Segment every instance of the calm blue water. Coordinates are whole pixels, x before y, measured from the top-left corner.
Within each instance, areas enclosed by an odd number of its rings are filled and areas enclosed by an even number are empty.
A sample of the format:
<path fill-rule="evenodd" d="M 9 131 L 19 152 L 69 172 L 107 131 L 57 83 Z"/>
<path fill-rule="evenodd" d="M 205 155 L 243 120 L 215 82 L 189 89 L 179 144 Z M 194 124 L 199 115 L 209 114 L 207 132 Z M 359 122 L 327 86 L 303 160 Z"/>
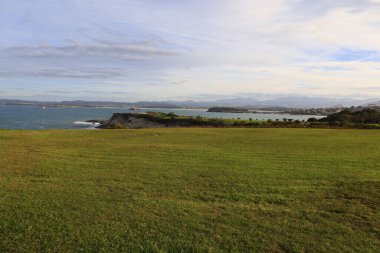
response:
<path fill-rule="evenodd" d="M 222 113 L 208 112 L 204 109 L 142 109 L 138 111 L 132 111 L 125 108 L 53 108 L 39 109 L 27 106 L 8 106 L 0 105 L 0 129 L 81 129 L 93 127 L 93 126 L 84 123 L 83 121 L 94 119 L 107 119 L 111 117 L 114 112 L 131 112 L 133 113 L 151 111 L 167 112 L 173 112 L 178 115 L 199 116 L 214 118 L 233 118 L 250 119 L 248 118 L 263 120 L 272 119 L 272 120 L 285 118 L 292 119 L 306 120 L 313 116 L 305 115 L 268 114 L 233 113 Z"/>

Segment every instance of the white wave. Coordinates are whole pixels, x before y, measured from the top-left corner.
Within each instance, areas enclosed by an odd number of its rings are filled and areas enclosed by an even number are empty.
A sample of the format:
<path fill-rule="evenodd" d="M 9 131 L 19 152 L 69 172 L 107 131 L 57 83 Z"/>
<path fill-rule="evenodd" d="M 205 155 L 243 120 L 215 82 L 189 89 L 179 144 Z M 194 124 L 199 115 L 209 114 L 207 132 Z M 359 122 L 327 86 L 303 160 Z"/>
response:
<path fill-rule="evenodd" d="M 101 124 L 97 122 L 90 122 L 80 121 L 76 121 L 72 123 L 74 123 L 76 125 L 92 126 L 98 126 Z"/>

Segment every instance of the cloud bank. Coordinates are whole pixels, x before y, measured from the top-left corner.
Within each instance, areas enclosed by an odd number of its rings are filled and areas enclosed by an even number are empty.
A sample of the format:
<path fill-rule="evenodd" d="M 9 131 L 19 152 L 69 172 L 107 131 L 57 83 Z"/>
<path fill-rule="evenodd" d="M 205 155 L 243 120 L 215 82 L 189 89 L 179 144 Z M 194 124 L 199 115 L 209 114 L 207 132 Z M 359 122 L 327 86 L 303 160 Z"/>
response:
<path fill-rule="evenodd" d="M 380 97 L 380 0 L 338 0 L 334 1 L 288 0 L 223 0 L 193 1 L 113 0 L 108 1 L 92 0 L 69 0 L 65 1 L 51 0 L 19 1 L 3 0 L 0 12 L 0 78 L 0 89 L 5 90 L 7 95 L 16 97 L 23 88 L 23 95 L 38 96 L 47 99 L 66 94 L 68 100 L 71 96 L 66 90 L 75 90 L 75 95 L 88 97 L 90 89 L 97 93 L 96 99 L 112 100 L 169 99 L 217 95 L 224 96 L 241 93 L 290 94 L 345 96 L 365 98 Z"/>

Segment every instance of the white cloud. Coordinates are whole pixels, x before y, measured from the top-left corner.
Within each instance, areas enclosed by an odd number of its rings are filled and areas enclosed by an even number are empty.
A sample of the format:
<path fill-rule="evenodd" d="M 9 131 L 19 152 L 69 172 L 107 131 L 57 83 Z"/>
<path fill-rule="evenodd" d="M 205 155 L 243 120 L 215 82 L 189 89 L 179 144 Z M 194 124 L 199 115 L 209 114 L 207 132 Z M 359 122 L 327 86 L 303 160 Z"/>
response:
<path fill-rule="evenodd" d="M 273 92 L 317 94 L 353 94 L 362 87 L 372 88 L 365 91 L 368 96 L 379 96 L 380 67 L 376 57 L 372 57 L 372 62 L 359 61 L 353 53 L 370 52 L 380 53 L 380 2 L 376 0 L 338 0 L 334 1 L 288 0 L 262 0 L 178 1 L 129 0 L 91 1 L 70 0 L 65 2 L 36 0 L 20 3 L 9 1 L 0 12 L 1 32 L 7 36 L 0 38 L 0 63 L 3 72 L 14 73 L 21 72 L 26 79 L 28 73 L 39 73 L 38 78 L 54 78 L 63 85 L 75 85 L 61 79 L 66 77 L 88 79 L 95 77 L 105 82 L 116 82 L 143 97 L 190 96 L 194 94 L 229 94 L 241 92 Z M 187 81 L 180 88 L 166 85 L 179 80 Z M 336 54 L 343 51 L 348 61 L 338 61 Z M 139 83 L 158 83 L 154 87 L 133 85 Z M 12 80 L 3 76 L 0 87 Z M 65 18 L 57 17 L 59 12 L 65 12 Z M 113 76 L 111 69 L 117 70 Z M 90 75 L 95 68 L 94 76 Z"/>

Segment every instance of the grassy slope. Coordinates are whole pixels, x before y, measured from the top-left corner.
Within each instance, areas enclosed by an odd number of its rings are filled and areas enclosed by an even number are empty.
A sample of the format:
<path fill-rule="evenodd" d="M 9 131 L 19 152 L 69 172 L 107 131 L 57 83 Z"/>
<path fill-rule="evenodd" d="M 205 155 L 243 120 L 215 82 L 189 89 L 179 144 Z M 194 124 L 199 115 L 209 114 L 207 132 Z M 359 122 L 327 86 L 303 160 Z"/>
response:
<path fill-rule="evenodd" d="M 77 131 L 0 131 L 0 252 L 84 251 L 107 252 L 132 250 L 139 251 L 217 251 L 340 252 L 374 252 L 379 248 L 380 226 L 380 131 L 295 129 L 147 129 L 143 130 Z"/>

